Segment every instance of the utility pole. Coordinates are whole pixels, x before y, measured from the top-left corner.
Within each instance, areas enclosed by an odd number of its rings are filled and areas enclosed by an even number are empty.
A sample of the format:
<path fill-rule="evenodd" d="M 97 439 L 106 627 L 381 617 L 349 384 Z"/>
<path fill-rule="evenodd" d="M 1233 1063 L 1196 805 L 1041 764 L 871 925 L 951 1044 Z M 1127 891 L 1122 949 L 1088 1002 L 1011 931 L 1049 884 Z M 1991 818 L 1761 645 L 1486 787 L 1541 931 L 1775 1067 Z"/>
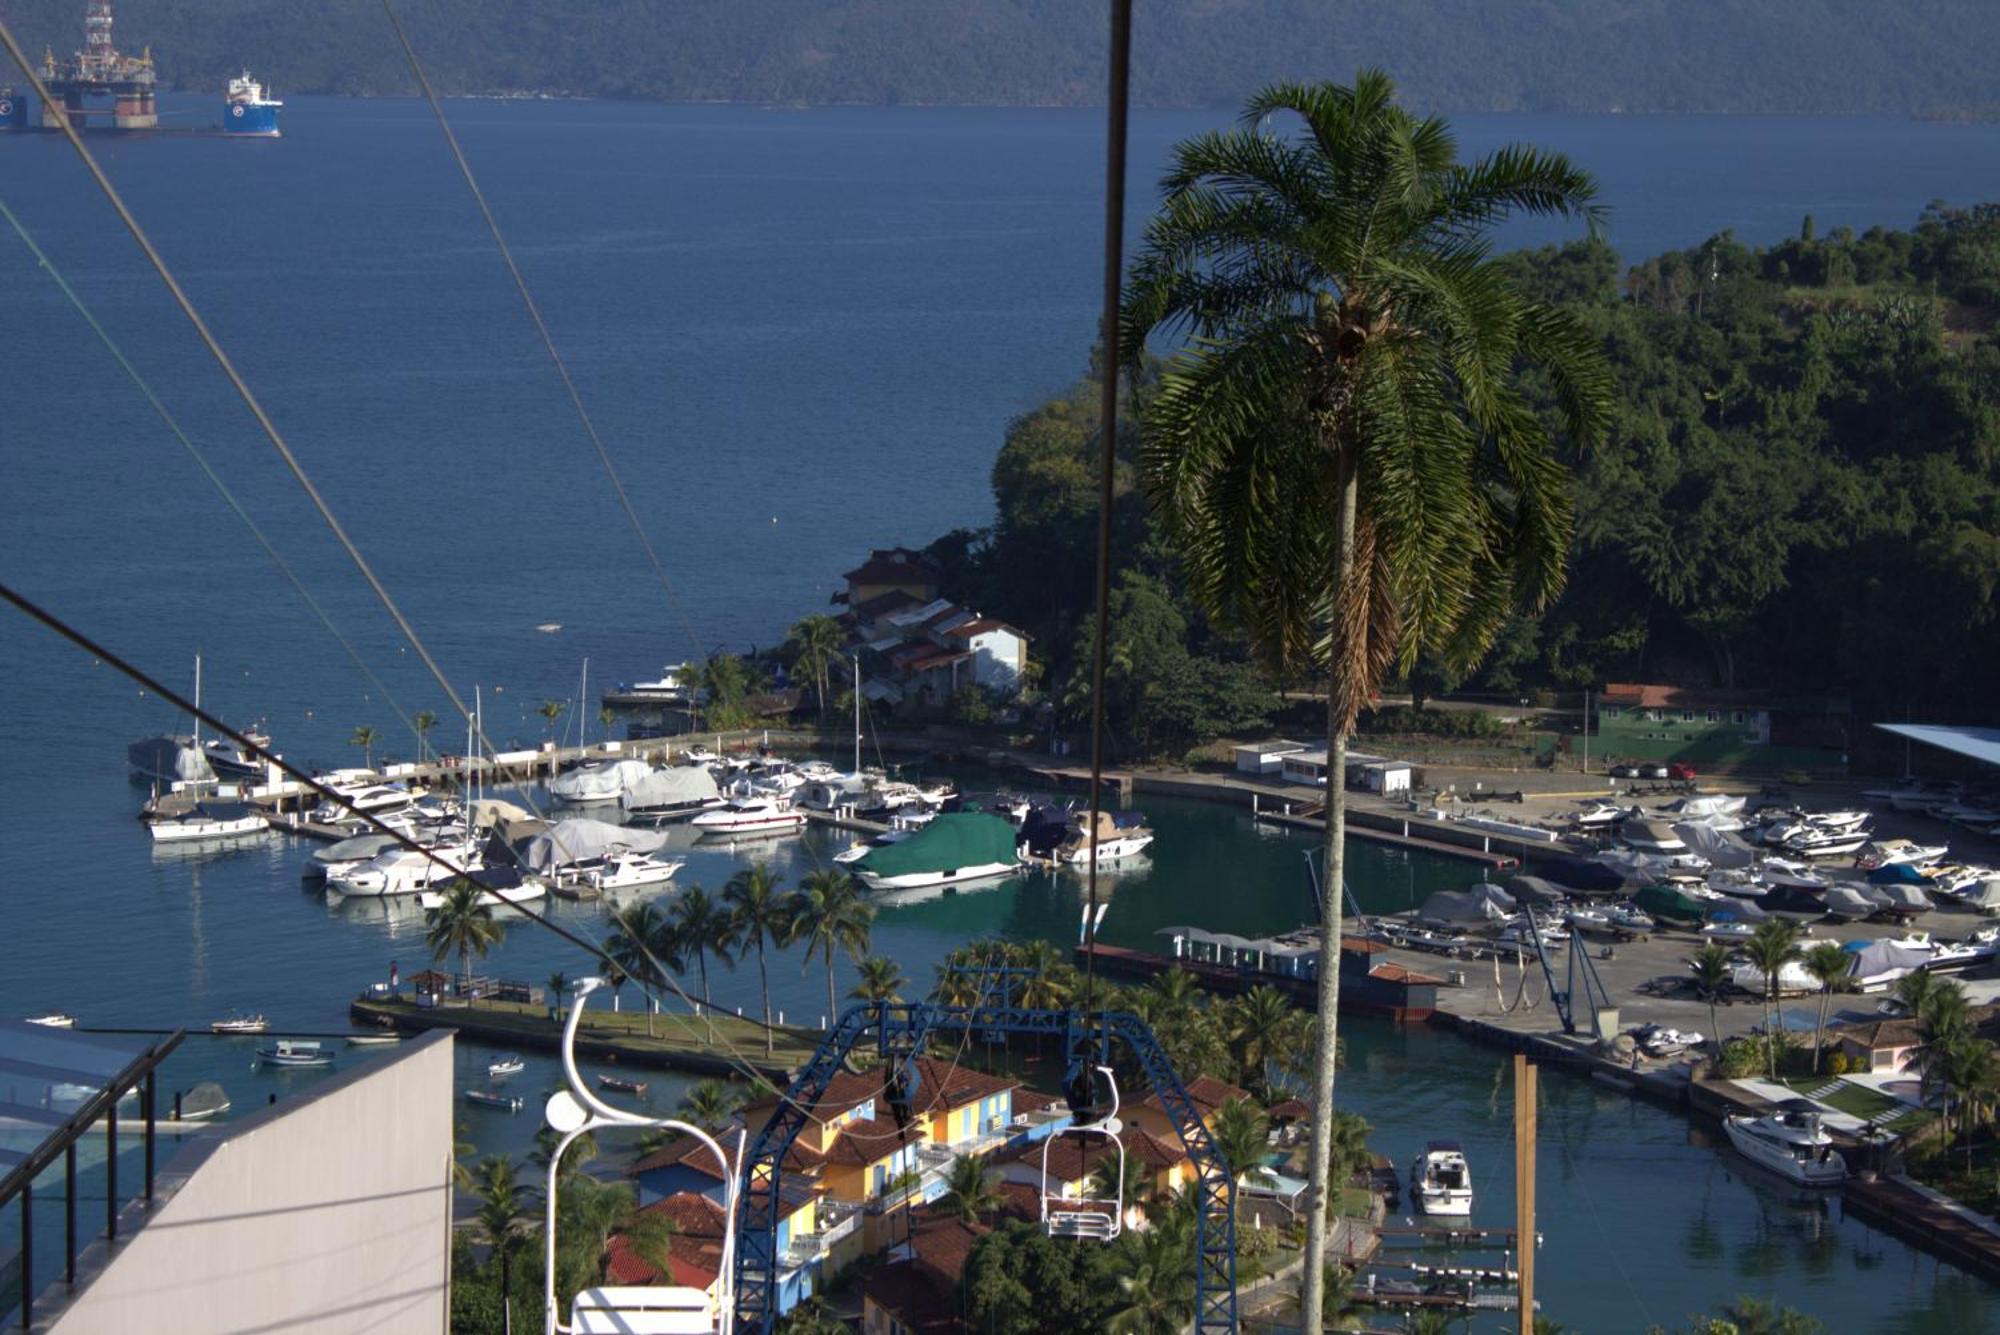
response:
<path fill-rule="evenodd" d="M 1537 1088 L 1537 1069 L 1522 1052 L 1514 1055 L 1514 1096 L 1517 1267 L 1519 1276 L 1519 1335 L 1534 1335 L 1534 1263 L 1536 1248 L 1535 1197 L 1535 1149 L 1538 1119 Z"/>
<path fill-rule="evenodd" d="M 1590 688 L 1586 688 L 1582 723 L 1583 741 L 1583 750 L 1582 769 L 1584 774 L 1589 774 L 1589 745 L 1591 714 L 1592 692 Z"/>

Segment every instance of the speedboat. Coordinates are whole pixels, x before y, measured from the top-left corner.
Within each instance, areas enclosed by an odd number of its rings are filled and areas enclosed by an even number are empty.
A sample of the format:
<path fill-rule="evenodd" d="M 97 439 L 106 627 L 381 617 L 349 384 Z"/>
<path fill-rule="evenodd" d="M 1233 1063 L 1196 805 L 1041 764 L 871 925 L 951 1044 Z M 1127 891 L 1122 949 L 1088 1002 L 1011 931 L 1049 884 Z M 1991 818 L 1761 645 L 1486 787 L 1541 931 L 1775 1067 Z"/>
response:
<path fill-rule="evenodd" d="M 1571 908 L 1565 915 L 1566 920 L 1573 929 L 1580 931 L 1609 931 L 1613 926 L 1607 914 L 1601 910 L 1590 908 Z"/>
<path fill-rule="evenodd" d="M 1904 864 L 1922 866 L 1942 860 L 1949 852 L 1949 846 L 1944 844 L 1924 845 L 1905 839 L 1877 839 L 1864 847 L 1857 858 L 1856 866 L 1864 870 L 1873 870 L 1886 866 Z"/>
<path fill-rule="evenodd" d="M 1869 839 L 1866 829 L 1839 830 L 1815 827 L 1808 828 L 1790 836 L 1784 842 L 1784 848 L 1795 855 L 1810 858 L 1838 857 L 1856 853 Z"/>
<path fill-rule="evenodd" d="M 467 1100 L 481 1106 L 511 1113 L 517 1112 L 524 1106 L 524 1102 L 520 1097 L 503 1094 L 495 1091 L 468 1089 L 465 1094 Z"/>
<path fill-rule="evenodd" d="M 211 1023 L 211 1032 L 219 1034 L 256 1034 L 265 1032 L 269 1028 L 267 1018 L 261 1013 L 251 1013 L 238 1011 Z"/>
<path fill-rule="evenodd" d="M 546 896 L 547 886 L 538 877 L 509 875 L 503 877 L 505 883 L 487 884 L 480 880 L 481 901 L 489 907 L 497 905 L 515 905 L 534 902 Z M 427 912 L 443 908 L 446 894 L 434 889 L 421 891 L 418 896 L 418 907 Z M 490 872 L 486 876 L 497 875 Z"/>
<path fill-rule="evenodd" d="M 202 746 L 202 755 L 217 778 L 225 781 L 262 780 L 266 772 L 265 762 L 230 739 L 215 738 L 206 740 Z M 242 736 L 256 747 L 268 752 L 271 742 L 270 737 L 255 729 L 246 729 Z"/>
<path fill-rule="evenodd" d="M 686 864 L 681 860 L 659 858 L 614 847 L 601 858 L 578 864 L 566 871 L 566 879 L 579 890 L 586 887 L 599 893 L 641 889 L 665 884 Z"/>
<path fill-rule="evenodd" d="M 1697 1031 L 1682 1031 L 1670 1027 L 1647 1024 L 1634 1029 L 1630 1034 L 1648 1057 L 1664 1058 L 1678 1055 L 1689 1048 L 1700 1046 L 1704 1041 L 1704 1035 Z"/>
<path fill-rule="evenodd" d="M 1625 820 L 1629 814 L 1627 809 L 1601 799 L 1585 799 L 1580 810 L 1571 816 L 1572 824 L 1585 829 L 1606 829 Z"/>
<path fill-rule="evenodd" d="M 794 833 L 804 826 L 807 818 L 803 812 L 793 809 L 786 799 L 773 797 L 755 797 L 734 800 L 694 817 L 690 825 L 704 834 L 750 835 Z"/>
<path fill-rule="evenodd" d="M 1726 940 L 1747 940 L 1755 937 L 1756 927 L 1754 923 L 1737 920 L 1718 920 L 1704 924 L 1700 933 L 1704 938 Z"/>
<path fill-rule="evenodd" d="M 156 817 L 148 821 L 149 834 L 156 843 L 183 841 L 225 841 L 256 837 L 268 833 L 271 827 L 261 812 L 245 804 L 203 800 L 182 816 Z"/>
<path fill-rule="evenodd" d="M 333 1053 L 331 1048 L 317 1040 L 279 1039 L 273 1046 L 257 1049 L 256 1056 L 260 1063 L 283 1067 L 320 1067 L 332 1065 Z"/>
<path fill-rule="evenodd" d="M 27 1018 L 25 1023 L 51 1028 L 71 1029 L 76 1025 L 75 1017 L 66 1013 L 53 1012 Z"/>
<path fill-rule="evenodd" d="M 488 1064 L 487 1071 L 489 1078 L 500 1079 L 519 1074 L 525 1070 L 525 1061 L 516 1053 L 504 1053 Z"/>
<path fill-rule="evenodd" d="M 1094 837 L 1078 826 L 1072 836 L 1055 850 L 1055 859 L 1066 864 L 1083 865 L 1094 861 L 1100 864 L 1134 856 L 1144 851 L 1154 841 L 1155 835 L 1143 822 L 1143 816 L 1137 812 L 1116 812 L 1100 810 Z"/>
<path fill-rule="evenodd" d="M 1470 1216 L 1473 1204 L 1473 1191 L 1469 1165 L 1461 1147 L 1456 1141 L 1431 1141 L 1412 1164 L 1410 1172 L 1410 1195 L 1420 1210 L 1427 1214 L 1446 1216 Z"/>
<path fill-rule="evenodd" d="M 905 809 L 922 806 L 925 800 L 922 791 L 914 784 L 898 781 L 880 783 L 857 799 L 857 818 L 871 822 L 886 823 Z"/>
<path fill-rule="evenodd" d="M 1625 931 L 1648 932 L 1655 929 L 1656 924 L 1653 918 L 1635 906 L 1623 903 L 1608 905 L 1601 911 L 1612 927 Z"/>
<path fill-rule="evenodd" d="M 1847 1164 L 1822 1126 L 1819 1108 L 1809 1100 L 1798 1099 L 1782 1102 L 1774 1113 L 1763 1116 L 1734 1115 L 1723 1118 L 1724 1129 L 1734 1147 L 1749 1160 L 1794 1182 L 1808 1186 L 1837 1186 L 1847 1175 Z"/>
<path fill-rule="evenodd" d="M 480 869 L 484 863 L 474 848 L 422 850 L 398 846 L 383 852 L 354 868 L 336 867 L 327 872 L 328 888 L 346 897 L 369 897 L 411 895 L 438 888 L 464 873 Z"/>

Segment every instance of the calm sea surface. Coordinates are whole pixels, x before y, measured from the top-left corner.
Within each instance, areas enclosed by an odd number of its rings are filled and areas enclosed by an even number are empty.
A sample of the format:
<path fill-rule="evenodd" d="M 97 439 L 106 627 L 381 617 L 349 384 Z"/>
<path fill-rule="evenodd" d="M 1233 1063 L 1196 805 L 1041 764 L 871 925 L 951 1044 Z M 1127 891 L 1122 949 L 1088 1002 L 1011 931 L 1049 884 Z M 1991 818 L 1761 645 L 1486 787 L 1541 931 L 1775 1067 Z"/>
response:
<path fill-rule="evenodd" d="M 455 122 L 674 583 L 671 598 L 653 580 L 422 106 L 297 98 L 276 144 L 171 137 L 97 142 L 108 171 L 460 689 L 481 683 L 498 741 L 539 739 L 538 702 L 572 695 L 585 656 L 595 687 L 701 650 L 768 644 L 825 597 L 859 552 L 988 521 L 987 471 L 1007 420 L 1071 381 L 1086 361 L 1096 298 L 1100 117 L 1045 111 L 790 111 L 579 104 L 456 104 Z M 389 687 L 393 702 L 370 689 L 291 592 L 11 232 L 0 235 L 0 576 L 177 683 L 203 653 L 207 702 L 236 720 L 264 719 L 288 755 L 331 765 L 359 760 L 345 738 L 366 723 L 409 751 L 397 714 L 443 707 L 59 140 L 0 139 L 0 190 Z M 262 1009 L 288 1029 L 343 1029 L 345 999 L 397 961 L 406 975 L 424 963 L 421 918 L 378 906 L 333 907 L 297 880 L 309 848 L 283 839 L 220 855 L 155 854 L 130 816 L 144 794 L 125 778 L 124 743 L 176 721 L 121 680 L 11 614 L 0 617 L 7 764 L 0 772 L 7 944 L 0 963 L 0 1014 L 62 1008 L 100 1025 L 198 1025 L 237 1006 Z M 1545 1088 L 1543 1302 L 1573 1329 L 1630 1331 L 1745 1292 L 1776 1294 L 1849 1331 L 2000 1331 L 1996 1290 L 1749 1174 L 1676 1116 L 1551 1072 Z M 1729 228 L 1755 243 L 1777 239 L 1811 212 L 1821 227 L 1907 224 L 1932 197 L 1968 203 L 2000 162 L 2000 130 L 1879 121 L 1541 117 L 1460 120 L 1469 150 L 1521 139 L 1570 152 L 1603 178 L 1614 244 L 1634 259 Z M 1251 933 L 1288 927 L 1311 912 L 1299 840 L 1257 835 L 1236 812 L 1165 800 L 1146 804 L 1162 834 L 1150 865 L 1114 879 L 1106 939 L 1136 946 L 1179 922 Z M 1503 1058 L 1440 1033 L 1355 1024 L 1343 1092 L 1400 1162 L 1428 1136 L 1458 1135 L 1473 1153 L 1484 1217 L 1509 1213 Z M 883 908 L 875 945 L 919 981 L 950 946 L 978 933 L 1074 940 L 1078 883 L 1040 875 L 972 894 Z M 303 1078 L 251 1073 L 249 1043 L 189 1040 L 169 1083 L 219 1078 L 245 1108 Z M 1387 908 L 1468 877 L 1463 866 L 1365 851 L 1355 874 L 1365 904 Z M 1133 214 L 1143 218 L 1167 146 L 1220 116 L 1142 112 L 1135 119 Z M 518 926 L 491 969 L 536 980 L 580 962 L 552 936 Z M 774 997 L 790 1018 L 818 1020 L 824 981 L 788 956 L 772 967 Z M 533 1120 L 467 1110 L 482 1148 L 519 1148 Z M 718 888 L 740 855 L 701 848 L 680 878 Z M 816 836 L 774 846 L 790 873 L 833 851 Z M 752 970 L 717 977 L 717 995 L 753 1006 Z M 216 119 L 205 100 L 167 105 L 182 125 Z M 596 910 L 561 904 L 558 915 L 595 936 Z M 464 1047 L 462 1072 L 479 1084 L 490 1053 Z M 532 1094 L 552 1077 L 536 1062 L 516 1083 Z M 1559 239 L 1561 232 L 1518 229 L 1509 244 Z"/>

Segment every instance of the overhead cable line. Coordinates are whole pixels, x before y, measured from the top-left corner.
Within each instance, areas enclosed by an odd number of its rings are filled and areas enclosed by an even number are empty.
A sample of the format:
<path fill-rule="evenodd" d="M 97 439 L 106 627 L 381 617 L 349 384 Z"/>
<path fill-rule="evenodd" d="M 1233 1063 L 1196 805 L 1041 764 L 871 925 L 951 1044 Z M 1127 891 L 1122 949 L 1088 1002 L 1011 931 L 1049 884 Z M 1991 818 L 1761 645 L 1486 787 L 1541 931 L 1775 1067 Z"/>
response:
<path fill-rule="evenodd" d="M 312 776 L 186 698 L 150 674 L 5 583 L 0 583 L 0 599 L 175 707 L 186 712 L 311 791 L 458 879 L 468 874 L 436 850 L 383 820 L 377 813 L 358 807 L 348 795 Z M 602 948 L 523 904 L 509 906 L 612 969 L 631 977 L 656 1002 L 648 979 L 633 976 Z M 730 1040 L 722 1040 L 736 1064 L 753 1083 L 775 1091 L 781 1099 L 787 1097 L 785 1090 L 756 1070 Z M 641 952 L 676 995 L 692 1008 L 697 1004 L 641 942 Z M 759 1028 L 776 1028 L 754 1019 L 747 1020 Z M 686 1018 L 666 1011 L 670 1017 L 686 1025 Z M 705 996 L 700 1004 L 711 1005 Z"/>
<path fill-rule="evenodd" d="M 0 197 L 0 217 L 4 217 L 47 274 L 89 326 L 219 494 L 327 631 L 394 713 L 415 735 L 422 735 L 389 690 L 342 633 L 236 497 L 142 375 L 8 205 Z"/>
<path fill-rule="evenodd" d="M 320 515 L 460 715 L 469 718 L 471 714 L 389 592 L 345 530 L 262 405 L 187 296 L 144 230 L 83 140 L 64 108 L 54 99 L 4 19 L 0 17 L 0 41 L 28 79 L 48 117 L 57 124 L 99 188 L 103 192 L 173 298 Z"/>
<path fill-rule="evenodd" d="M 707 656 L 689 621 L 654 546 L 545 321 L 418 56 L 390 0 L 383 0 L 383 7 L 417 82 L 437 121 L 458 168 L 477 205 L 528 314 L 557 373 L 584 432 L 593 447 L 625 515 L 698 661 L 706 662 Z"/>
<path fill-rule="evenodd" d="M 1091 751 L 1086 920 L 1085 924 L 1086 974 L 1095 1001 L 1096 934 L 1099 903 L 1100 826 L 1106 726 L 1105 690 L 1115 489 L 1120 352 L 1120 310 L 1128 124 L 1131 0 L 1111 0 L 1104 234 L 1103 300 L 1101 323 L 1100 457 L 1098 483 L 1099 520 L 1096 549 L 1096 600 L 1091 675 Z"/>

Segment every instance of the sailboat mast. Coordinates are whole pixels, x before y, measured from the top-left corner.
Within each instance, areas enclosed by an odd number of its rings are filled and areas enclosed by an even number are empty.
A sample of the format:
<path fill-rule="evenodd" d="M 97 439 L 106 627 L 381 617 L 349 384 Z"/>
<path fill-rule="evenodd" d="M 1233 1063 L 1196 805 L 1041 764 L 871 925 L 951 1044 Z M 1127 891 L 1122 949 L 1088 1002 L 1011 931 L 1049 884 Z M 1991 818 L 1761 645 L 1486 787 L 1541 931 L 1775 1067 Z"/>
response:
<path fill-rule="evenodd" d="M 858 652 L 853 658 L 854 686 L 854 759 L 853 772 L 858 777 L 861 772 L 861 681 L 859 670 Z"/>
<path fill-rule="evenodd" d="M 194 659 L 194 704 L 197 712 L 193 717 L 193 744 L 197 750 L 201 746 L 201 720 L 198 712 L 201 708 L 201 655 L 197 653 Z"/>
<path fill-rule="evenodd" d="M 579 748 L 587 748 L 588 744 L 587 730 L 588 724 L 588 658 L 584 657 L 582 667 L 582 678 L 579 691 L 578 710 L 580 723 L 579 736 Z"/>

